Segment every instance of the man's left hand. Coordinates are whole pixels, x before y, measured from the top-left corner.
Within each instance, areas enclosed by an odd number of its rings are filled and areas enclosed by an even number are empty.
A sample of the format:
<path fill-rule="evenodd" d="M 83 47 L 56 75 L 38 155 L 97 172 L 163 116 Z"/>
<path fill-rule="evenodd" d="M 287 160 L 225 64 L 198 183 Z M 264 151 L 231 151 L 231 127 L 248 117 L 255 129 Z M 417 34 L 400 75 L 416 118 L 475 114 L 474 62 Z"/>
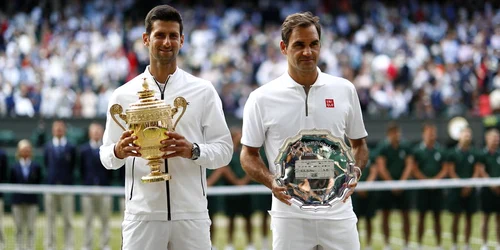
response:
<path fill-rule="evenodd" d="M 164 132 L 169 138 L 161 141 L 162 145 L 160 150 L 165 153 L 162 158 L 165 159 L 176 157 L 181 157 L 189 159 L 192 157 L 192 152 L 193 144 L 185 139 L 185 137 L 175 132 Z"/>
<path fill-rule="evenodd" d="M 463 198 L 470 196 L 471 192 L 472 192 L 472 188 L 469 187 L 465 187 L 461 189 L 461 197 L 465 197 Z"/>
<path fill-rule="evenodd" d="M 343 201 L 345 203 L 354 192 L 356 185 L 357 187 L 358 182 L 357 180 L 355 181 L 354 182 L 350 184 L 344 183 L 344 185 L 348 185 L 349 191 L 346 195 Z"/>
<path fill-rule="evenodd" d="M 355 181 L 350 184 L 344 183 L 344 185 L 348 185 L 349 191 L 346 195 L 343 201 L 345 203 L 348 199 L 354 192 L 355 189 L 362 174 L 361 169 L 358 167 L 354 167 L 355 178 L 354 179 Z"/>

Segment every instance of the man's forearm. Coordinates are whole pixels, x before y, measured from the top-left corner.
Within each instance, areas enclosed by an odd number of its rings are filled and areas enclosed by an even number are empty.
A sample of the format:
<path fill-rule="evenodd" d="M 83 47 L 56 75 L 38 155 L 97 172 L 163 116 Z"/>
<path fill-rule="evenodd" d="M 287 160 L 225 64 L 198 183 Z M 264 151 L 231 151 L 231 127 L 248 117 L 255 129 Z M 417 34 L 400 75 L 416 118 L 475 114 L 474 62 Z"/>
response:
<path fill-rule="evenodd" d="M 364 169 L 367 163 L 369 157 L 369 153 L 367 145 L 364 139 L 361 139 L 357 140 L 351 140 L 352 149 L 357 168 L 358 167 L 362 170 Z"/>
<path fill-rule="evenodd" d="M 274 180 L 273 176 L 262 160 L 259 155 L 249 154 L 245 152 L 242 152 L 241 157 L 241 164 L 243 169 L 253 180 L 258 182 L 262 184 L 271 189 L 272 189 L 272 184 Z"/>

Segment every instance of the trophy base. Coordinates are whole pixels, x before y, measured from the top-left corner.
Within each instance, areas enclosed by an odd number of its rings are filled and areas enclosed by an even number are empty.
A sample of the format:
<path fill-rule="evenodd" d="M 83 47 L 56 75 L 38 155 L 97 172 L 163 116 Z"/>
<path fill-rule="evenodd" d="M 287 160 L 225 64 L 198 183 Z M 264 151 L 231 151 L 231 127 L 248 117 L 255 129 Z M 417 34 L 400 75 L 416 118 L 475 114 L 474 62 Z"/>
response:
<path fill-rule="evenodd" d="M 171 175 L 166 173 L 150 173 L 149 175 L 141 177 L 141 181 L 144 183 L 151 183 L 158 182 L 167 181 L 171 179 Z"/>

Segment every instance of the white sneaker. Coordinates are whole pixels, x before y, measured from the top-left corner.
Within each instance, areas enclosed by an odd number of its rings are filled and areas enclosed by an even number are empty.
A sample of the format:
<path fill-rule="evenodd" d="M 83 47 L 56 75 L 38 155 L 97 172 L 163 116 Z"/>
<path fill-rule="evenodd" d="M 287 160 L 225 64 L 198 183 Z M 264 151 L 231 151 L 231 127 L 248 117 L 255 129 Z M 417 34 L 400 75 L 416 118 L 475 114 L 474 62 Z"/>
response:
<path fill-rule="evenodd" d="M 267 237 L 262 240 L 261 250 L 268 250 L 269 248 L 269 241 Z"/>
<path fill-rule="evenodd" d="M 250 244 L 244 249 L 247 250 L 256 250 L 256 248 L 252 245 L 254 244 Z"/>

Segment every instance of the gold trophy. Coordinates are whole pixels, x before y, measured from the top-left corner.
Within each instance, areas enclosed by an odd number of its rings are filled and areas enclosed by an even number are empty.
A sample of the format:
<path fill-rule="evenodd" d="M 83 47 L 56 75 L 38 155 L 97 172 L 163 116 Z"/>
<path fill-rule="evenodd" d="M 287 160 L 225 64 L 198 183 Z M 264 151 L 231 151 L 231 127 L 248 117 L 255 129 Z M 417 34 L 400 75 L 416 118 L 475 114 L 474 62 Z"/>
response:
<path fill-rule="evenodd" d="M 151 171 L 148 175 L 141 177 L 142 183 L 150 183 L 170 180 L 171 176 L 167 173 L 161 172 L 160 167 L 163 161 L 162 157 L 165 153 L 159 150 L 162 146 L 161 141 L 168 138 L 165 132 L 170 131 L 174 131 L 180 119 L 184 114 L 188 104 L 184 97 L 177 97 L 174 101 L 174 108 L 160 100 L 154 98 L 154 92 L 149 89 L 146 79 L 144 77 L 143 90 L 138 92 L 139 101 L 131 104 L 124 114 L 122 106 L 118 104 L 111 105 L 110 112 L 112 119 L 125 131 L 126 130 L 118 121 L 115 117 L 117 115 L 129 126 L 129 130 L 134 130 L 133 135 L 138 136 L 134 143 L 142 148 L 139 151 L 143 158 L 147 160 Z M 182 112 L 173 124 L 173 116 L 178 113 L 179 107 L 182 107 Z"/>

